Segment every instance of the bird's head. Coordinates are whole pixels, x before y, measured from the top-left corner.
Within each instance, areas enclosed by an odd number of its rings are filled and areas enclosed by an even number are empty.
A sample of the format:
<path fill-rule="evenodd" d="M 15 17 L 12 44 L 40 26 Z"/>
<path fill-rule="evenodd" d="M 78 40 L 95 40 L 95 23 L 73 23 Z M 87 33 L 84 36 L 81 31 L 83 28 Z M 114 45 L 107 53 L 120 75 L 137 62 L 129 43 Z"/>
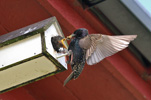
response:
<path fill-rule="evenodd" d="M 75 29 L 74 33 L 69 36 L 66 37 L 68 38 L 61 39 L 63 40 L 59 41 L 63 43 L 63 41 L 68 40 L 69 40 L 75 37 L 76 38 L 80 39 L 86 37 L 88 34 L 88 30 L 84 28 L 80 28 L 76 30 Z"/>
<path fill-rule="evenodd" d="M 72 39 L 74 37 L 79 39 L 83 38 L 88 35 L 88 30 L 84 28 L 81 28 L 76 30 L 75 29 L 74 33 L 69 36 L 67 36 L 67 39 Z"/>
<path fill-rule="evenodd" d="M 77 29 L 75 32 L 74 30 L 73 37 L 78 38 L 83 38 L 88 35 L 88 30 L 84 28 L 79 28 L 81 29 Z"/>

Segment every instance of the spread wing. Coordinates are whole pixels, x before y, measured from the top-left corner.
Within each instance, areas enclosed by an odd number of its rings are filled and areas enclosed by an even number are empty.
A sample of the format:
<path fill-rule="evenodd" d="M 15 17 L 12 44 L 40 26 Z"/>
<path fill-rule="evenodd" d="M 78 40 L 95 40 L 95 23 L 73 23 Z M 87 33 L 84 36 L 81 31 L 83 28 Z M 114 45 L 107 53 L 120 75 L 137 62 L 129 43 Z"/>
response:
<path fill-rule="evenodd" d="M 123 50 L 124 48 L 128 47 L 128 44 L 138 36 L 136 35 L 128 35 L 112 36 L 106 35 L 96 34 L 92 34 L 94 35 L 89 35 L 91 39 L 91 45 L 89 49 L 87 49 L 86 56 L 86 60 L 88 65 L 92 65 L 97 63 L 104 59 L 104 58 L 112 55 L 118 52 L 119 51 Z"/>

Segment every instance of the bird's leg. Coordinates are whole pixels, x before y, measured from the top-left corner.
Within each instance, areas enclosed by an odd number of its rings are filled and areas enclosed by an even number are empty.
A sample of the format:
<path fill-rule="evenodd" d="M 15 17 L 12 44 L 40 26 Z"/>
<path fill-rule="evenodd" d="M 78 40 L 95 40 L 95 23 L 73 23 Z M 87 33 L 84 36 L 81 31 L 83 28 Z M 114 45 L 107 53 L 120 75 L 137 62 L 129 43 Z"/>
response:
<path fill-rule="evenodd" d="M 72 50 L 69 50 L 68 55 L 69 56 L 69 60 L 65 62 L 68 64 L 73 65 L 74 64 L 73 59 L 73 54 Z"/>
<path fill-rule="evenodd" d="M 70 49 L 68 52 L 69 60 L 66 61 L 67 64 L 70 64 L 71 62 L 71 57 L 73 54 L 73 53 Z"/>
<path fill-rule="evenodd" d="M 69 50 L 68 52 L 68 56 L 72 55 L 73 54 L 72 50 Z"/>

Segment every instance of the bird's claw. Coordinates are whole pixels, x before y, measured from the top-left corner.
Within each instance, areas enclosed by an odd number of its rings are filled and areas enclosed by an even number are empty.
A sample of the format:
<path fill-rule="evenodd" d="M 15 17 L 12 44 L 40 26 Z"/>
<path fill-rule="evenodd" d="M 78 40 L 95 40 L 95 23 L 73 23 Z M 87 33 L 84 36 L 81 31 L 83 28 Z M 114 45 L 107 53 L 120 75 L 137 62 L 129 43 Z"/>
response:
<path fill-rule="evenodd" d="M 72 55 L 73 52 L 70 50 L 68 51 L 67 52 L 68 56 Z"/>

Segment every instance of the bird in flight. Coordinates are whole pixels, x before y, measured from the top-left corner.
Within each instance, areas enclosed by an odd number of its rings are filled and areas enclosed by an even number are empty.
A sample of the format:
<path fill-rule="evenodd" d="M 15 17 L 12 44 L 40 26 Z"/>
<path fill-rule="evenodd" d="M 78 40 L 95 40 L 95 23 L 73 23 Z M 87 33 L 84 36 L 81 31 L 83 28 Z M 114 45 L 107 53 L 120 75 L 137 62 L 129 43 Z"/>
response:
<path fill-rule="evenodd" d="M 77 79 L 78 77 L 81 73 L 84 67 L 85 63 L 86 63 L 89 65 L 93 65 L 97 63 L 98 63 L 105 58 L 114 54 L 128 47 L 129 43 L 137 37 L 137 35 L 122 35 L 114 36 L 99 34 L 89 34 L 87 29 L 83 28 L 79 28 L 81 29 L 78 29 L 72 34 L 65 39 L 72 39 L 69 45 L 68 52 L 69 58 L 68 62 L 71 66 L 72 70 L 71 74 L 68 76 L 64 82 L 64 85 L 66 85 L 69 81 L 73 79 Z M 65 40 L 64 38 L 63 40 Z"/>

